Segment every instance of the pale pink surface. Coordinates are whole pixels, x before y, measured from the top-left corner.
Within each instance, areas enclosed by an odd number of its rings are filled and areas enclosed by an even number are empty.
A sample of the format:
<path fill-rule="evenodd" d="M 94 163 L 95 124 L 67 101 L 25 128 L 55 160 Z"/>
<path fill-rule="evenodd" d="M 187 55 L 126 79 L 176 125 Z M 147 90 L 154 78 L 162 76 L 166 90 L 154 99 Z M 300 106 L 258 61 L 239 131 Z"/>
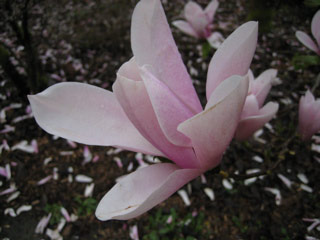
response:
<path fill-rule="evenodd" d="M 189 138 L 177 131 L 177 126 L 182 122 L 188 119 L 194 115 L 194 114 L 169 88 L 155 77 L 150 71 L 153 69 L 144 67 L 141 70 L 141 75 L 147 90 L 150 99 L 161 128 L 164 133 L 169 140 L 174 144 L 180 146 L 191 147 L 191 141 Z"/>
<path fill-rule="evenodd" d="M 233 135 L 238 123 L 248 89 L 248 77 L 233 76 L 223 82 L 212 94 L 208 102 L 204 111 L 196 115 L 192 118 L 182 123 L 178 127 L 177 129 L 192 139 L 192 143 L 197 156 L 200 161 L 202 168 L 206 169 L 214 167 L 219 164 L 223 153 L 232 139 Z"/>
<path fill-rule="evenodd" d="M 251 88 L 251 92 L 249 92 L 249 94 L 251 93 L 256 96 L 259 106 L 259 107 L 263 107 L 262 106 L 272 86 L 272 81 L 277 75 L 277 70 L 275 69 L 269 69 L 261 73 L 253 82 L 252 80 Z"/>
<path fill-rule="evenodd" d="M 208 17 L 209 19 L 210 24 L 213 21 L 215 13 L 219 5 L 219 4 L 218 0 L 212 0 L 207 6 L 204 11 Z"/>
<path fill-rule="evenodd" d="M 204 10 L 196 3 L 191 1 L 186 4 L 184 8 L 184 16 L 187 21 L 173 21 L 173 25 L 183 32 L 189 35 L 193 36 L 197 38 L 208 38 L 211 34 L 212 23 L 214 16 L 219 4 L 218 0 L 212 0 Z"/>
<path fill-rule="evenodd" d="M 278 103 L 270 102 L 268 102 L 265 106 L 258 111 L 256 115 L 252 115 L 240 120 L 239 125 L 238 125 L 235 137 L 238 140 L 245 140 L 252 136 L 252 134 L 263 126 L 272 119 L 277 112 L 279 107 Z"/>
<path fill-rule="evenodd" d="M 319 9 L 313 17 L 311 24 L 311 31 L 313 36 L 316 41 L 313 40 L 309 35 L 302 31 L 296 31 L 296 36 L 298 40 L 306 46 L 306 47 L 320 55 L 320 11 Z"/>
<path fill-rule="evenodd" d="M 98 206 L 96 212 L 96 216 L 101 220 L 117 219 L 124 220 L 136 217 L 142 214 L 166 199 L 174 193 L 187 182 L 200 175 L 200 169 L 181 169 L 174 164 L 166 163 L 159 163 L 142 168 L 125 177 L 118 183 L 103 197 Z"/>
<path fill-rule="evenodd" d="M 139 151 L 156 155 L 163 155 L 158 150 L 145 140 L 126 116 L 120 105 L 117 101 L 112 92 L 87 84 L 72 82 L 64 82 L 52 86 L 37 95 L 27 96 L 31 104 L 33 113 L 38 124 L 47 132 L 70 140 L 89 145 L 115 146 L 134 151 Z"/>
<path fill-rule="evenodd" d="M 201 106 L 190 78 L 182 61 L 172 36 L 163 10 L 159 0 L 141 0 L 137 5 L 133 14 L 131 32 L 131 41 L 134 57 L 119 69 L 116 81 L 113 86 L 113 93 L 90 85 L 77 83 L 61 83 L 53 86 L 39 94 L 29 97 L 34 115 L 40 126 L 47 132 L 85 144 L 106 145 L 118 146 L 122 148 L 167 157 L 176 164 L 163 163 L 147 166 L 125 177 L 104 196 L 97 209 L 96 215 L 100 220 L 117 219 L 128 219 L 139 216 L 167 198 L 189 181 L 219 164 L 223 155 L 235 132 L 248 91 L 248 77 L 230 75 L 224 79 L 220 78 L 221 85 L 214 89 L 204 110 Z M 241 26 L 241 35 L 251 43 L 250 50 L 257 45 L 252 39 L 256 39 L 257 24 L 250 22 Z M 253 54 L 240 52 L 247 63 L 251 62 Z M 228 56 L 235 56 L 231 49 L 223 49 Z M 238 48 L 233 48 L 234 52 L 239 53 Z M 220 53 L 220 56 L 224 62 L 224 54 Z M 246 45 L 241 38 L 242 47 Z M 220 66 L 227 71 L 227 67 Z"/>
<path fill-rule="evenodd" d="M 272 86 L 272 80 L 276 77 L 277 73 L 277 69 L 268 69 L 259 75 L 257 79 L 255 79 L 250 69 L 248 74 L 250 81 L 250 85 L 248 94 L 241 114 L 241 118 L 238 126 L 236 131 L 235 138 L 238 140 L 245 140 L 252 136 L 254 132 L 262 127 L 273 118 L 277 111 L 279 107 L 278 103 L 270 102 L 263 106 L 265 100 Z"/>
<path fill-rule="evenodd" d="M 317 53 L 319 53 L 319 49 L 318 45 L 314 42 L 310 36 L 304 32 L 300 31 L 297 31 L 296 34 L 297 39 L 308 48 L 313 51 Z"/>
<path fill-rule="evenodd" d="M 300 98 L 299 109 L 299 122 L 298 131 L 301 136 L 303 140 L 307 140 L 311 138 L 313 134 L 317 133 L 320 129 L 320 99 L 315 100 L 314 96 L 313 95 L 310 91 L 307 91 L 305 95 Z"/>
<path fill-rule="evenodd" d="M 208 70 L 207 79 L 206 91 L 207 99 L 209 99 L 212 93 L 217 86 L 224 80 L 233 75 L 246 75 L 247 73 L 255 51 L 257 41 L 258 27 L 258 22 L 249 22 L 242 25 L 233 32 L 222 44 L 218 49 L 212 58 L 210 62 Z"/>
<path fill-rule="evenodd" d="M 164 13 L 163 9 L 159 0 L 142 0 L 137 5 L 133 13 L 131 29 L 131 46 L 137 63 L 140 67 L 144 65 L 150 65 L 154 67 L 156 77 L 165 84 L 195 113 L 202 111 L 201 105 L 194 88 L 190 77 L 185 66 L 182 61 L 181 56 L 174 41 L 173 37 Z"/>
<path fill-rule="evenodd" d="M 152 144 L 156 147 L 168 157 L 180 166 L 185 167 L 195 167 L 198 165 L 194 154 L 191 148 L 182 147 L 172 144 L 167 138 L 163 132 L 158 121 L 144 83 L 140 77 L 141 76 L 135 76 L 136 70 L 134 67 L 134 59 L 132 59 L 123 65 L 120 69 L 118 73 L 117 79 L 113 86 L 113 90 L 120 104 L 130 120 L 143 136 Z M 134 80 L 127 78 L 126 76 L 134 78 L 136 79 Z M 163 106 L 165 107 L 171 106 L 169 105 Z M 132 71 L 125 71 L 130 70 Z"/>
<path fill-rule="evenodd" d="M 197 3 L 193 2 L 189 2 L 185 5 L 184 12 L 185 18 L 187 21 L 191 26 L 197 33 L 200 38 L 206 38 L 207 33 L 206 33 L 208 25 L 210 24 L 209 18 L 203 10 Z"/>
<path fill-rule="evenodd" d="M 318 10 L 314 16 L 311 23 L 311 28 L 312 34 L 316 40 L 318 47 L 320 46 L 320 10 Z"/>
<path fill-rule="evenodd" d="M 183 20 L 177 20 L 172 22 L 172 25 L 176 27 L 181 31 L 193 37 L 198 38 L 199 38 L 199 35 L 198 34 L 192 27 L 189 23 Z"/>

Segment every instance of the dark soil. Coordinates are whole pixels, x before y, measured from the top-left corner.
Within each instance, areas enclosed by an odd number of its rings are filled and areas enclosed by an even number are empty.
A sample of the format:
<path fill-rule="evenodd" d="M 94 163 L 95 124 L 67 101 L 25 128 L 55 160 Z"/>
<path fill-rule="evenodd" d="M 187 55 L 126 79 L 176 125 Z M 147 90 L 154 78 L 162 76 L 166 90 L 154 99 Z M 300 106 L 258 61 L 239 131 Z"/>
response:
<path fill-rule="evenodd" d="M 123 151 L 116 154 L 106 154 L 112 148 L 89 146 L 92 156 L 99 156 L 99 161 L 82 164 L 84 146 L 80 144 L 73 148 L 63 139 L 56 139 L 39 128 L 32 117 L 14 124 L 14 118 L 24 115 L 27 104 L 20 99 L 16 90 L 1 70 L 1 84 L 0 93 L 7 98 L 0 101 L 0 110 L 14 103 L 23 103 L 21 108 L 6 111 L 6 121 L 0 124 L 0 131 L 7 125 L 15 126 L 15 131 L 0 134 L 0 144 L 5 139 L 11 147 L 23 140 L 30 142 L 35 138 L 39 149 L 39 153 L 28 153 L 18 150 L 3 150 L 0 156 L 0 167 L 11 164 L 11 179 L 0 176 L 0 192 L 9 188 L 14 182 L 20 195 L 12 201 L 7 201 L 10 194 L 0 196 L 0 239 L 50 239 L 45 235 L 35 234 L 35 228 L 42 217 L 48 215 L 48 206 L 62 206 L 79 217 L 77 221 L 67 223 L 60 233 L 64 239 L 129 239 L 129 228 L 137 224 L 140 239 L 158 239 L 149 237 L 151 232 L 159 229 L 152 229 L 152 220 L 161 210 L 163 215 L 169 215 L 172 208 L 176 210 L 178 222 L 183 220 L 189 213 L 195 212 L 204 214 L 200 232 L 186 225 L 178 235 L 174 230 L 164 235 L 158 234 L 159 239 L 185 239 L 189 236 L 198 239 L 261 239 L 303 239 L 307 236 L 320 237 L 320 231 L 315 228 L 308 233 L 307 228 L 313 223 L 302 220 L 320 218 L 320 163 L 316 159 L 320 154 L 311 148 L 312 144 L 318 144 L 315 139 L 309 142 L 303 142 L 295 135 L 298 122 L 298 104 L 300 96 L 308 89 L 314 86 L 316 77 L 320 70 L 319 66 L 312 66 L 301 69 L 294 68 L 292 60 L 295 55 L 304 55 L 313 54 L 299 43 L 294 35 L 296 30 L 303 30 L 310 34 L 310 22 L 316 9 L 309 8 L 299 1 L 285 2 L 275 1 L 271 8 L 273 12 L 271 26 L 264 32 L 259 33 L 258 47 L 251 68 L 256 76 L 270 68 L 278 68 L 278 77 L 283 83 L 272 88 L 268 100 L 279 102 L 280 108 L 276 118 L 270 122 L 271 129 L 264 126 L 262 135 L 245 142 L 233 141 L 225 154 L 221 166 L 205 174 L 206 184 L 199 177 L 183 188 L 189 192 L 191 205 L 187 207 L 177 193 L 167 200 L 140 217 L 129 221 L 114 221 L 102 222 L 96 219 L 92 207 L 85 213 L 79 214 L 85 200 L 84 191 L 87 184 L 74 181 L 69 183 L 68 177 L 83 174 L 92 178 L 95 185 L 91 199 L 99 201 L 108 190 L 115 184 L 115 179 L 127 173 L 129 165 L 133 164 L 132 172 L 139 166 L 134 153 Z M 42 1 L 36 6 L 44 13 L 31 15 L 31 27 L 40 22 L 41 29 L 32 30 L 38 45 L 40 55 L 44 56 L 47 50 L 51 50 L 56 59 L 49 57 L 44 64 L 47 75 L 57 74 L 67 81 L 84 81 L 110 90 L 118 68 L 132 56 L 130 45 L 130 22 L 132 11 L 137 1 L 114 0 L 110 1 L 85 1 L 59 0 L 54 3 L 50 1 Z M 207 67 L 214 50 L 204 60 L 201 56 L 201 42 L 184 35 L 172 27 L 173 33 L 182 56 L 189 69 L 194 67 L 199 73 L 192 75 L 200 98 L 205 104 L 205 86 Z M 226 37 L 238 26 L 246 21 L 250 13 L 249 1 L 234 1 L 220 0 L 220 5 L 215 18 L 215 26 Z M 178 18 L 186 1 L 167 2 L 164 6 L 169 22 Z M 258 179 L 250 185 L 245 185 L 243 176 L 248 169 L 259 169 L 267 173 L 264 178 Z M 32 209 L 15 217 L 5 214 L 5 209 L 12 208 L 16 210 L 23 205 L 31 205 Z M 58 168 L 58 180 L 53 179 L 39 187 L 36 182 L 51 174 Z M 304 173 L 313 192 L 303 190 L 297 174 Z M 280 205 L 276 204 L 274 195 L 264 189 L 267 187 L 279 189 L 282 198 Z M 12 40 L 14 47 L 17 40 L 7 27 L 1 34 L 1 39 L 7 38 Z M 77 70 L 71 62 L 64 61 L 70 56 L 82 63 L 81 70 Z M 216 199 L 212 201 L 203 193 L 206 187 L 213 189 Z M 292 187 L 288 188 L 277 174 L 282 174 L 293 182 Z M 229 190 L 222 185 L 224 175 L 231 183 L 234 178 L 233 188 Z M 119 168 L 113 159 L 119 156 L 124 168 Z M 48 228 L 55 229 L 59 221 L 49 223 Z M 257 155 L 264 160 L 261 164 L 252 159 Z M 53 159 L 45 166 L 44 160 L 49 157 Z M 319 87 L 314 93 L 318 98 L 320 94 Z M 60 154 L 65 151 L 72 151 L 66 156 Z M 42 36 L 45 29 L 50 36 Z M 205 6 L 208 1 L 197 1 Z M 67 43 L 73 47 L 66 51 Z M 73 168 L 73 172 L 68 171 L 69 166 Z M 55 79 L 51 78 L 51 83 L 56 83 Z M 226 174 L 219 174 L 220 170 Z"/>

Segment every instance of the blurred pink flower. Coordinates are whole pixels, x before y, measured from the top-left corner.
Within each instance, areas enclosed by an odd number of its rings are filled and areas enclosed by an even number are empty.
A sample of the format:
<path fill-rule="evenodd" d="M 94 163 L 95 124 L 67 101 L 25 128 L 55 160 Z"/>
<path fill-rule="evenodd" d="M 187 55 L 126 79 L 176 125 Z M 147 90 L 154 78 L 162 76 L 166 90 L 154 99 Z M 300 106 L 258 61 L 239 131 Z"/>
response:
<path fill-rule="evenodd" d="M 212 23 L 214 16 L 219 4 L 218 0 L 212 0 L 209 4 L 204 10 L 196 3 L 191 1 L 186 4 L 184 8 L 184 16 L 187 21 L 179 20 L 172 22 L 173 25 L 183 32 L 187 34 L 196 38 L 207 38 L 211 35 L 212 27 Z"/>
<path fill-rule="evenodd" d="M 89 145 L 115 146 L 119 148 L 168 158 L 174 162 L 153 164 L 140 169 L 122 178 L 101 200 L 96 211 L 96 216 L 101 220 L 118 219 L 123 220 L 137 217 L 166 199 L 184 185 L 207 170 L 218 165 L 236 130 L 247 94 L 249 82 L 247 74 L 256 47 L 258 26 L 257 22 L 247 22 L 232 33 L 216 52 L 210 65 L 207 82 L 207 103 L 204 110 L 201 105 L 173 38 L 163 9 L 159 0 L 140 0 L 133 13 L 131 29 L 131 45 L 134 57 L 122 65 L 117 74 L 117 78 L 112 92 L 91 85 L 73 82 L 59 83 L 36 95 L 28 96 L 37 123 L 47 132 L 70 140 Z"/>
<path fill-rule="evenodd" d="M 315 99 L 312 93 L 308 90 L 305 95 L 300 98 L 299 111 L 299 122 L 298 131 L 301 136 L 302 140 L 309 140 L 312 136 L 313 134 L 317 133 L 320 129 L 320 99 L 315 100 Z"/>
<path fill-rule="evenodd" d="M 316 14 L 314 16 L 311 23 L 311 31 L 313 36 L 316 41 L 312 40 L 312 39 L 309 35 L 302 31 L 296 31 L 296 36 L 300 42 L 306 46 L 306 47 L 320 55 L 320 10 L 318 10 Z"/>
<path fill-rule="evenodd" d="M 269 121 L 271 120 L 278 110 L 280 104 L 273 102 L 269 102 L 263 106 L 263 104 L 272 86 L 272 82 L 275 77 L 276 79 L 277 70 L 273 69 L 269 69 L 260 74 L 256 80 L 250 70 L 249 73 L 249 90 L 241 116 L 241 117 L 236 133 L 235 138 L 239 140 L 243 140 L 247 139 L 256 131 L 265 125 Z"/>

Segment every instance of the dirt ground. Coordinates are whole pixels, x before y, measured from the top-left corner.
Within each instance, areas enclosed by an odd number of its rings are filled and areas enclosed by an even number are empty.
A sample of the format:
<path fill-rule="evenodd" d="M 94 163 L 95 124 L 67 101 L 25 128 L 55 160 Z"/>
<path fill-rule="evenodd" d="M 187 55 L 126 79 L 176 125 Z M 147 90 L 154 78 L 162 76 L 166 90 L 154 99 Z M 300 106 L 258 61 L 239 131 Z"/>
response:
<path fill-rule="evenodd" d="M 51 220 L 46 229 L 55 230 L 63 218 L 60 212 L 61 206 L 78 218 L 66 223 L 59 233 L 64 239 L 129 239 L 132 227 L 137 226 L 140 239 L 247 239 L 257 240 L 282 239 L 320 239 L 320 227 L 309 228 L 320 216 L 320 138 L 304 143 L 296 134 L 298 119 L 298 105 L 300 96 L 315 85 L 315 80 L 320 70 L 319 66 L 294 67 L 293 57 L 299 55 L 315 55 L 295 39 L 295 30 L 310 32 L 310 22 L 317 9 L 305 6 L 302 1 L 282 2 L 274 1 L 271 5 L 271 25 L 260 31 L 257 49 L 251 68 L 255 76 L 270 68 L 277 69 L 281 84 L 273 87 L 267 100 L 277 101 L 280 105 L 278 115 L 254 137 L 244 142 L 233 141 L 224 156 L 221 165 L 205 174 L 205 179 L 199 177 L 183 188 L 188 194 L 191 203 L 188 207 L 177 193 L 142 216 L 128 221 L 113 221 L 101 222 L 95 218 L 94 211 L 97 203 L 114 184 L 117 178 L 138 168 L 140 164 L 135 153 L 116 150 L 110 147 L 89 146 L 89 157 L 85 145 L 68 143 L 65 139 L 55 138 L 39 128 L 28 109 L 28 103 L 20 99 L 16 90 L 0 68 L 1 88 L 0 111 L 11 105 L 0 125 L 0 145 L 6 141 L 10 149 L 3 147 L 0 157 L 0 167 L 10 166 L 11 177 L 0 176 L 0 238 L 13 240 L 50 239 L 44 230 L 42 234 L 36 234 L 35 230 L 39 220 L 51 212 Z M 137 1 L 118 0 L 102 1 L 83 0 L 79 1 L 60 0 L 53 3 L 49 1 L 41 1 L 32 9 L 31 24 L 39 52 L 51 84 L 61 81 L 72 81 L 87 82 L 110 90 L 120 66 L 132 56 L 130 45 L 130 22 L 132 12 Z M 208 56 L 202 57 L 202 42 L 187 36 L 171 26 L 178 47 L 193 79 L 200 99 L 205 103 L 205 88 L 207 68 L 215 49 L 208 50 Z M 225 38 L 238 26 L 247 21 L 251 14 L 249 1 L 221 0 L 214 22 L 214 26 Z M 186 1 L 163 1 L 169 23 L 181 17 L 181 12 Z M 267 173 L 249 182 L 244 177 L 249 170 Z M 9 29 L 1 32 L 1 40 L 10 38 L 16 49 L 15 40 Z M 93 178 L 87 184 L 76 181 L 78 174 Z M 92 195 L 85 196 L 84 191 L 91 183 L 95 183 Z M 277 189 L 282 199 L 277 199 L 267 188 Z M 18 208 L 24 205 L 33 207 L 17 215 Z M 214 191 L 214 201 L 205 194 L 206 189 Z M 46 183 L 39 185 L 38 181 L 52 175 Z M 320 97 L 320 89 L 316 88 L 314 92 L 316 97 Z M 2 192 L 10 188 L 14 190 L 6 195 Z M 143 156 L 143 161 L 148 164 L 148 156 Z M 197 1 L 205 6 L 209 1 Z M 18 143 L 25 147 L 19 151 Z M 20 141 L 28 141 L 24 146 Z M 168 221 L 170 215 L 173 222 Z"/>

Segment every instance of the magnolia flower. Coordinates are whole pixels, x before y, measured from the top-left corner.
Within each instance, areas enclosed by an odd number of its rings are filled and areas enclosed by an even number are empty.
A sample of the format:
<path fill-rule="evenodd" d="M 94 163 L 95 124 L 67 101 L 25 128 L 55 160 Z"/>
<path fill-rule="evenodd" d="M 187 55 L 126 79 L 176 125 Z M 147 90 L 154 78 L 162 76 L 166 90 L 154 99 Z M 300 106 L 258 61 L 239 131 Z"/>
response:
<path fill-rule="evenodd" d="M 277 74 L 277 70 L 273 69 L 269 69 L 260 74 L 257 79 L 254 79 L 253 73 L 249 70 L 249 90 L 241 116 L 241 118 L 235 135 L 236 139 L 240 140 L 244 140 L 248 138 L 256 131 L 260 128 L 266 123 L 271 120 L 278 110 L 279 106 L 278 103 L 273 102 L 269 102 L 263 106 L 263 104 L 272 86 L 273 79 L 275 79 Z"/>
<path fill-rule="evenodd" d="M 133 13 L 131 29 L 131 45 L 134 57 L 120 67 L 112 92 L 86 84 L 71 82 L 57 83 L 39 94 L 28 97 L 37 123 L 48 132 L 83 144 L 113 146 L 123 149 L 169 158 L 173 163 L 157 163 L 139 169 L 121 179 L 101 200 L 95 213 L 99 220 L 117 219 L 124 220 L 139 216 L 166 199 L 184 185 L 204 172 L 218 165 L 235 132 L 248 90 L 249 81 L 246 75 L 255 50 L 257 38 L 257 22 L 249 22 L 239 27 L 220 47 L 213 58 L 220 64 L 209 65 L 211 74 L 207 81 L 207 85 L 219 81 L 223 82 L 215 89 L 207 89 L 208 101 L 204 110 L 201 105 L 173 38 L 163 9 L 159 0 L 140 0 Z"/>
<path fill-rule="evenodd" d="M 301 136 L 302 140 L 307 140 L 311 138 L 313 134 L 314 134 L 320 130 L 320 99 L 315 100 L 315 99 L 312 93 L 308 90 L 305 95 L 300 98 L 299 109 L 299 122 L 298 131 Z"/>
<path fill-rule="evenodd" d="M 211 34 L 212 27 L 212 23 L 214 16 L 219 4 L 218 0 L 213 0 L 204 10 L 196 3 L 191 1 L 186 4 L 184 8 L 184 14 L 186 21 L 180 20 L 172 22 L 172 24 L 183 32 L 196 38 L 208 38 Z"/>
<path fill-rule="evenodd" d="M 296 31 L 296 36 L 300 42 L 306 46 L 306 47 L 320 55 L 320 10 L 318 10 L 316 14 L 314 16 L 311 23 L 311 31 L 313 36 L 316 41 L 316 42 L 312 40 L 312 38 L 304 32 L 302 31 Z"/>

